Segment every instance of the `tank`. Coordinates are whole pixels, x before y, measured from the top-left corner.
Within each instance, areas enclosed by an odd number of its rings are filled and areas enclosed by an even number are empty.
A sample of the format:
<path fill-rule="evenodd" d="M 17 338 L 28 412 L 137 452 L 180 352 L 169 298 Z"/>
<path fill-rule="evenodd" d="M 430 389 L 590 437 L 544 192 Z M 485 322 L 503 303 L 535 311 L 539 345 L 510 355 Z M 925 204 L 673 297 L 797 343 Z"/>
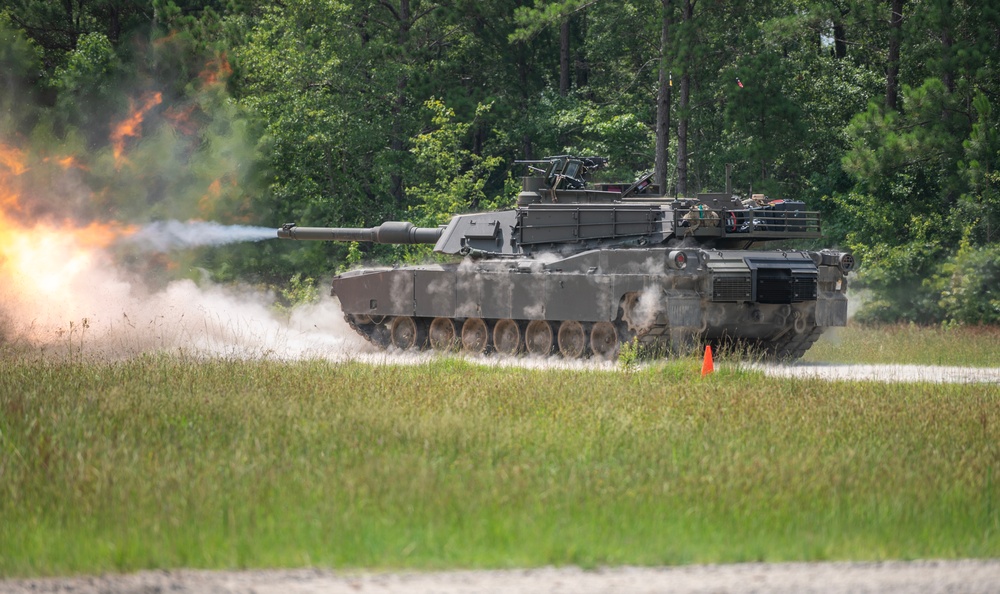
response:
<path fill-rule="evenodd" d="M 760 249 L 768 241 L 821 238 L 820 215 L 794 200 L 771 200 L 760 194 L 741 199 L 730 191 L 683 198 L 663 196 L 647 173 L 629 184 L 588 183 L 589 175 L 607 164 L 607 158 L 562 155 L 520 162 L 528 168 L 514 209 L 457 215 L 448 224 L 434 228 L 419 228 L 408 222 L 386 222 L 368 229 L 283 226 L 277 232 L 282 239 L 434 245 L 434 252 L 453 256 L 453 263 L 355 269 L 332 278 L 332 288 L 352 329 L 380 348 L 454 350 L 512 355 L 615 358 L 623 344 L 633 341 L 654 355 L 683 352 L 701 344 L 739 343 L 766 359 L 789 360 L 801 357 L 826 328 L 847 324 L 847 276 L 856 264 L 851 254 L 827 249 L 817 251 Z"/>

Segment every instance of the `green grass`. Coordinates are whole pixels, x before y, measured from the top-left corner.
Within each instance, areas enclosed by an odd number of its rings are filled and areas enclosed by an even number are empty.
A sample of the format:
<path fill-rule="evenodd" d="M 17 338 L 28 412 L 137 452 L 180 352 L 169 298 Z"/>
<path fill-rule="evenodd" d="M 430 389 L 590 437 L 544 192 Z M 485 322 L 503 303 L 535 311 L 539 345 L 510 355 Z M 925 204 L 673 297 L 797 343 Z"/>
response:
<path fill-rule="evenodd" d="M 869 327 L 852 325 L 845 328 L 828 329 L 817 343 L 803 356 L 805 362 L 820 361 L 824 362 L 877 364 L 898 363 L 921 365 L 964 366 L 973 367 L 1000 367 L 1000 327 L 922 327 L 914 325 L 904 325 Z"/>
<path fill-rule="evenodd" d="M 27 576 L 179 567 L 216 568 L 307 566 L 383 568 L 517 567 L 551 564 L 668 564 L 751 561 L 995 557 L 1000 555 L 1000 392 L 995 385 L 836 383 L 772 379 L 727 365 L 703 379 L 698 358 L 658 363 L 627 372 L 508 369 L 479 366 L 450 358 L 412 367 L 318 362 L 194 361 L 176 357 L 145 357 L 120 363 L 56 363 L 13 358 L 0 360 L 0 576 Z"/>

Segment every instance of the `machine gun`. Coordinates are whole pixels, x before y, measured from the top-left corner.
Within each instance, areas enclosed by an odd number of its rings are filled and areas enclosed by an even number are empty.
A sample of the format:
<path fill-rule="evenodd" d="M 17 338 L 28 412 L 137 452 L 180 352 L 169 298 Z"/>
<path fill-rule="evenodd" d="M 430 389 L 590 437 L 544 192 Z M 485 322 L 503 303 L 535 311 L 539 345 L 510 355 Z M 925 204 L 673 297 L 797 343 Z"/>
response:
<path fill-rule="evenodd" d="M 582 189 L 586 187 L 587 178 L 590 173 L 607 165 L 608 159 L 604 157 L 577 157 L 570 155 L 549 156 L 539 160 L 518 160 L 514 163 L 528 165 L 530 170 L 544 175 L 551 189 Z M 545 165 L 546 167 L 536 167 L 536 165 Z"/>

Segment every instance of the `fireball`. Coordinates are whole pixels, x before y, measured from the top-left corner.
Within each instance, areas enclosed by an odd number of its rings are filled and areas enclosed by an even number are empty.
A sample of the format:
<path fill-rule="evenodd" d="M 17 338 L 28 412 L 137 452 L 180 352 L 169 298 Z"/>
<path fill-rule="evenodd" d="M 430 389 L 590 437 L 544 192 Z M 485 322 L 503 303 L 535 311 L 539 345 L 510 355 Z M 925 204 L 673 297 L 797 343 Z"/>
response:
<path fill-rule="evenodd" d="M 144 94 L 139 105 L 135 106 L 134 102 L 130 102 L 131 106 L 129 116 L 114 126 L 110 138 L 116 163 L 120 166 L 124 159 L 125 143 L 127 138 L 140 136 L 141 126 L 146 114 L 154 107 L 162 103 L 162 95 L 159 91 Z"/>
<path fill-rule="evenodd" d="M 0 313 L 8 324 L 19 330 L 22 338 L 37 339 L 54 328 L 86 316 L 90 304 L 82 303 L 78 297 L 98 273 L 110 265 L 110 259 L 105 249 L 120 237 L 134 232 L 134 227 L 113 223 L 91 222 L 82 225 L 69 218 L 58 220 L 35 217 L 31 206 L 46 189 L 28 188 L 24 176 L 32 169 L 27 154 L 15 147 L 0 143 L 0 286 L 4 287 L 0 300 Z M 54 176 L 75 164 L 73 158 L 41 159 L 38 167 L 54 166 Z"/>

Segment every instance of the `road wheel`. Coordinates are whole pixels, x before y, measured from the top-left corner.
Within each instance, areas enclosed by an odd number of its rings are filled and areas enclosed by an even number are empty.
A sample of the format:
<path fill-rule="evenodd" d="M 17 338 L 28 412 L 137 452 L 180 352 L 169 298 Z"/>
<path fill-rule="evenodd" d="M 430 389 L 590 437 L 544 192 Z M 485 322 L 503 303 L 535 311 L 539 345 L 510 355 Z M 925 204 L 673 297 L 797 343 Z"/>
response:
<path fill-rule="evenodd" d="M 432 348 L 439 351 L 451 351 L 458 345 L 458 335 L 455 323 L 452 319 L 448 318 L 439 317 L 433 319 L 430 325 L 429 332 L 429 341 Z"/>
<path fill-rule="evenodd" d="M 570 320 L 561 322 L 557 337 L 558 346 L 561 354 L 566 358 L 578 358 L 583 356 L 586 351 L 587 343 L 587 334 L 582 324 L 577 321 Z"/>
<path fill-rule="evenodd" d="M 499 353 L 506 355 L 516 355 L 521 352 L 523 343 L 522 338 L 522 333 L 520 325 L 512 319 L 498 320 L 493 330 L 493 342 L 495 350 Z"/>
<path fill-rule="evenodd" d="M 542 320 L 532 320 L 528 325 L 525 331 L 525 340 L 528 353 L 532 355 L 547 356 L 552 353 L 554 346 L 554 332 L 552 326 L 549 322 Z"/>
<path fill-rule="evenodd" d="M 618 355 L 620 345 L 619 336 L 614 324 L 606 321 L 602 321 L 594 324 L 591 330 L 590 337 L 590 347 L 594 354 L 598 357 L 609 360 L 613 359 Z"/>
<path fill-rule="evenodd" d="M 409 316 L 402 316 L 393 318 L 390 328 L 390 334 L 392 345 L 402 350 L 407 350 L 413 348 L 422 348 L 426 340 L 426 332 L 422 323 Z"/>
<path fill-rule="evenodd" d="M 467 352 L 477 354 L 482 354 L 486 352 L 489 346 L 490 333 L 486 322 L 480 318 L 469 318 L 464 323 L 462 329 L 461 338 L 463 347 Z"/>

